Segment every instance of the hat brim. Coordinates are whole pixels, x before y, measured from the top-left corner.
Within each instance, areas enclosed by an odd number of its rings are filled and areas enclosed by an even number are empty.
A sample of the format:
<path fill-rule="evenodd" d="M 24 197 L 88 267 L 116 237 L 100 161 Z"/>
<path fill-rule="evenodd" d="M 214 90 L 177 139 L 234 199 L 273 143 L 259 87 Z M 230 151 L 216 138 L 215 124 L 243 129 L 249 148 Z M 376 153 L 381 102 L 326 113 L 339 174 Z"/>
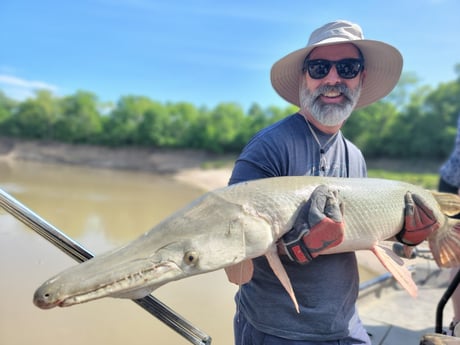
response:
<path fill-rule="evenodd" d="M 363 83 L 361 94 L 355 109 L 363 107 L 375 102 L 389 94 L 398 82 L 402 71 L 403 61 L 401 54 L 396 48 L 383 42 L 363 39 L 364 40 L 355 40 L 324 42 L 301 49 L 295 51 L 278 60 L 273 66 L 271 70 L 271 82 L 273 87 L 280 96 L 290 103 L 300 107 L 299 94 L 299 78 L 302 74 L 303 63 L 306 56 L 316 47 L 334 45 L 348 43 L 352 43 L 360 49 L 363 55 L 365 63 L 366 76 Z"/>

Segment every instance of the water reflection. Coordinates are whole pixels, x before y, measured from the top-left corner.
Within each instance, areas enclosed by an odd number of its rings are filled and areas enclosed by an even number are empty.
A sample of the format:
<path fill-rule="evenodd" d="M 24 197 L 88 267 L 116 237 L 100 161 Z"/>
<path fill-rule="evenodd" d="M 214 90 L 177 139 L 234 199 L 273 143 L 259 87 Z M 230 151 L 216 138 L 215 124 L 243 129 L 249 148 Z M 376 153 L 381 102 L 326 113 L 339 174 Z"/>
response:
<path fill-rule="evenodd" d="M 17 163 L 0 165 L 0 183 L 5 191 L 14 195 L 24 204 L 32 206 L 37 213 L 46 215 L 48 220 L 55 225 L 62 228 L 72 237 L 79 237 L 86 232 L 99 231 L 104 231 L 110 239 L 124 241 L 136 235 L 149 229 L 159 221 L 198 196 L 202 192 L 186 186 L 167 178 L 143 173 L 115 172 L 107 170 L 97 170 L 74 167 L 21 162 Z"/>
<path fill-rule="evenodd" d="M 4 163 L 0 164 L 0 187 L 45 219 L 66 233 L 92 252 L 96 254 L 131 240 L 198 196 L 202 192 L 167 178 L 144 173 L 118 172 L 24 162 Z M 33 292 L 45 280 L 62 270 L 76 263 L 7 213 L 0 209 L 0 260 L 2 308 L 0 308 L 0 344 L 7 344 L 114 344 L 189 344 L 186 340 L 130 301 L 107 298 L 78 306 L 43 311 L 32 305 Z M 157 290 L 154 295 L 214 338 L 213 344 L 232 344 L 232 318 L 234 311 L 233 296 L 236 288 L 227 282 L 221 270 L 170 284 Z"/>

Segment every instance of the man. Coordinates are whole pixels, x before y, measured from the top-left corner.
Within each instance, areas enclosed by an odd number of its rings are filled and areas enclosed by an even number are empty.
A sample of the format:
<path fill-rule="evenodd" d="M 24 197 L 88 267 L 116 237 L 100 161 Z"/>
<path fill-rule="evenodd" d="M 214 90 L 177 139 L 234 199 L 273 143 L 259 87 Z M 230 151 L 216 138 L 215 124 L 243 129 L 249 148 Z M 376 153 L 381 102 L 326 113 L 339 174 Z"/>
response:
<path fill-rule="evenodd" d="M 335 21 L 318 29 L 311 34 L 307 47 L 289 54 L 274 64 L 271 71 L 272 85 L 281 97 L 301 108 L 298 112 L 262 130 L 247 145 L 236 162 L 229 184 L 255 179 L 279 176 L 307 175 L 345 177 L 367 177 L 365 161 L 359 149 L 342 135 L 340 129 L 353 110 L 371 104 L 388 94 L 396 85 L 402 69 L 402 56 L 395 48 L 382 42 L 363 39 L 361 28 L 357 25 L 346 21 Z M 281 257 L 299 302 L 300 313 L 296 312 L 283 288 L 271 270 L 265 258 L 253 259 L 253 275 L 238 281 L 228 268 L 227 273 L 231 281 L 242 284 L 235 298 L 237 309 L 234 321 L 236 345 L 258 344 L 370 344 L 370 340 L 360 321 L 355 305 L 359 286 L 358 268 L 355 253 L 348 253 L 320 256 L 321 251 L 339 243 L 344 231 L 340 208 L 333 192 L 320 185 L 301 210 L 293 228 L 280 242 Z M 422 241 L 437 225 L 429 209 L 414 195 L 407 195 L 406 224 L 400 235 L 402 242 L 413 245 Z"/>

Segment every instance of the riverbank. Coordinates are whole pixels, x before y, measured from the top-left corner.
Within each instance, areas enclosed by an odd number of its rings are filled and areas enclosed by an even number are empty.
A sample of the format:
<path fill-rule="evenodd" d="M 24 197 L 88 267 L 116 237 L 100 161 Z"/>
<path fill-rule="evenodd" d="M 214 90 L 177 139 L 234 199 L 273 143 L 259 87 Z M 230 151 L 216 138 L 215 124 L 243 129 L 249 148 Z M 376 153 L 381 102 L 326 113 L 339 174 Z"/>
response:
<path fill-rule="evenodd" d="M 207 191 L 227 185 L 236 155 L 219 155 L 197 150 L 181 150 L 135 147 L 114 148 L 91 145 L 74 145 L 62 143 L 41 141 L 27 141 L 0 137 L 0 160 L 12 162 L 16 160 L 34 161 L 44 163 L 79 165 L 93 168 L 138 171 L 148 172 L 172 176 L 177 180 Z M 440 166 L 443 161 L 374 159 L 367 161 L 368 168 L 377 170 L 421 173 L 437 175 Z"/>
<path fill-rule="evenodd" d="M 0 160 L 11 162 L 16 160 L 33 161 L 44 163 L 76 165 L 94 168 L 150 172 L 160 174 L 169 175 L 180 181 L 204 190 L 209 190 L 221 187 L 227 184 L 230 174 L 234 157 L 218 155 L 196 150 L 174 150 L 147 148 L 113 148 L 91 145 L 73 145 L 62 143 L 38 141 L 26 141 L 7 138 L 0 138 Z"/>

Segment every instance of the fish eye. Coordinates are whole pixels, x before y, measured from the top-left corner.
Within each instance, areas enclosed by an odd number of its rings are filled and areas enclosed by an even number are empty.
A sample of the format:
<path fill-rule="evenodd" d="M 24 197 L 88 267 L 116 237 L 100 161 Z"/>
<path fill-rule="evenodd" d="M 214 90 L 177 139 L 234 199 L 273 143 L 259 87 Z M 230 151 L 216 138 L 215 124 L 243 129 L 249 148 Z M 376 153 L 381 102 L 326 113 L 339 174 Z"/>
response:
<path fill-rule="evenodd" d="M 194 265 L 198 262 L 199 256 L 197 252 L 192 250 L 191 251 L 187 251 L 184 256 L 184 262 L 188 265 Z"/>

